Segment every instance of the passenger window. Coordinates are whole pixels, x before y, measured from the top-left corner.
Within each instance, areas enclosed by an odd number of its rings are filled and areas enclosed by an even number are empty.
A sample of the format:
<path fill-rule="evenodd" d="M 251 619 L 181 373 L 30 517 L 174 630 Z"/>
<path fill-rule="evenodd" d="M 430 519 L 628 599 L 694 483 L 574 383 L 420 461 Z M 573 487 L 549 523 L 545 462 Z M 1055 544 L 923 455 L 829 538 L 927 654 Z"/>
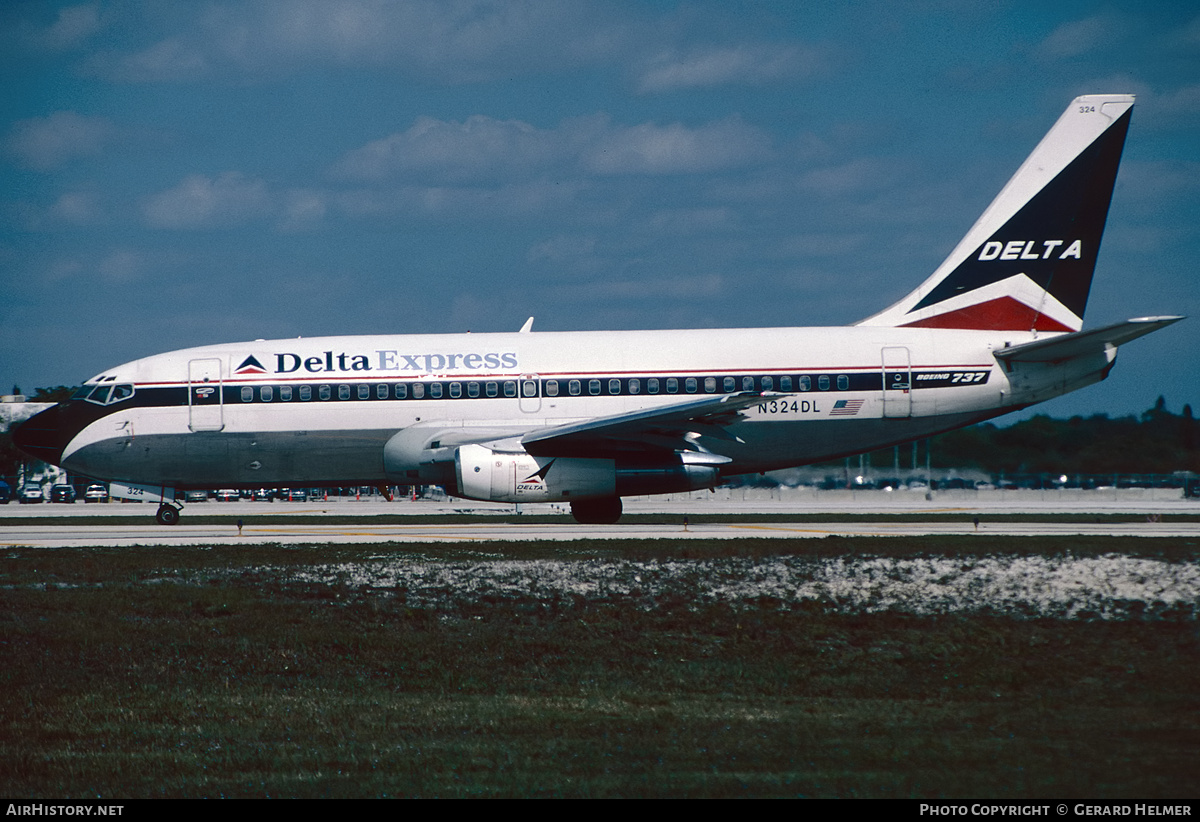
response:
<path fill-rule="evenodd" d="M 365 383 L 359 383 L 358 390 L 358 398 L 361 400 L 367 400 L 371 399 L 371 387 Z"/>
<path fill-rule="evenodd" d="M 770 376 L 762 376 L 761 381 L 762 391 L 768 391 L 773 390 L 774 386 L 774 379 Z"/>
<path fill-rule="evenodd" d="M 388 399 L 389 395 L 389 388 L 387 384 L 378 384 L 376 387 L 376 395 L 377 399 L 384 400 Z"/>
<path fill-rule="evenodd" d="M 844 375 L 837 375 L 837 387 L 839 391 L 843 391 L 848 390 L 849 386 L 849 381 L 848 376 Z"/>
<path fill-rule="evenodd" d="M 272 402 L 274 392 L 272 386 L 260 386 L 260 399 L 264 402 Z"/>
<path fill-rule="evenodd" d="M 581 392 L 581 382 L 578 380 L 570 380 L 568 386 L 569 394 L 572 396 L 578 396 Z"/>
<path fill-rule="evenodd" d="M 325 401 L 330 400 L 332 395 L 332 390 L 330 385 L 321 385 L 318 389 L 318 396 L 320 400 Z"/>
<path fill-rule="evenodd" d="M 610 379 L 608 383 L 608 393 L 611 395 L 619 395 L 621 392 L 621 383 L 619 379 Z"/>
<path fill-rule="evenodd" d="M 522 382 L 522 395 L 525 397 L 537 397 L 537 383 L 532 380 L 526 380 Z"/>
<path fill-rule="evenodd" d="M 449 394 L 451 398 L 460 398 L 462 394 L 462 390 L 461 383 L 457 382 L 452 382 L 449 386 Z"/>
<path fill-rule="evenodd" d="M 754 391 L 754 377 L 747 376 L 742 378 L 742 391 Z"/>
<path fill-rule="evenodd" d="M 635 395 L 640 393 L 640 381 L 637 379 L 630 379 L 627 385 L 629 394 Z"/>
<path fill-rule="evenodd" d="M 599 379 L 594 379 L 589 381 L 589 393 L 594 396 L 600 394 L 601 390 L 601 383 Z"/>
<path fill-rule="evenodd" d="M 811 380 L 809 376 L 799 376 L 799 388 L 801 392 L 806 392 L 811 390 Z"/>
<path fill-rule="evenodd" d="M 674 394 L 678 392 L 678 387 L 679 387 L 677 378 L 668 378 L 666 381 L 666 391 L 670 394 Z"/>
<path fill-rule="evenodd" d="M 780 379 L 780 390 L 786 392 L 792 391 L 792 376 L 782 376 Z"/>
<path fill-rule="evenodd" d="M 397 399 L 403 399 L 407 397 L 407 384 L 396 384 L 394 388 L 394 397 Z"/>
<path fill-rule="evenodd" d="M 471 382 L 467 384 L 467 393 L 470 398 L 478 398 L 480 395 L 480 388 L 478 382 Z"/>
<path fill-rule="evenodd" d="M 338 388 L 338 392 L 339 400 L 346 400 L 350 399 L 350 387 L 347 385 L 340 385 Z"/>
<path fill-rule="evenodd" d="M 441 398 L 443 393 L 443 387 L 441 383 L 434 382 L 429 385 L 429 394 L 431 398 L 436 399 Z"/>
<path fill-rule="evenodd" d="M 723 378 L 723 392 L 728 393 L 734 392 L 736 389 L 736 379 L 733 377 L 728 377 Z"/>
<path fill-rule="evenodd" d="M 280 386 L 280 400 L 286 402 L 291 401 L 293 394 L 292 386 Z"/>
<path fill-rule="evenodd" d="M 647 393 L 651 394 L 655 394 L 659 393 L 659 380 L 656 378 L 649 378 L 647 381 Z"/>
<path fill-rule="evenodd" d="M 716 377 L 706 377 L 704 380 L 704 391 L 707 393 L 714 393 L 716 390 Z"/>
<path fill-rule="evenodd" d="M 414 399 L 422 399 L 425 394 L 425 385 L 422 383 L 414 383 L 412 387 L 412 395 Z"/>
<path fill-rule="evenodd" d="M 515 381 L 504 381 L 503 388 L 504 396 L 507 397 L 512 398 L 517 396 L 517 385 Z"/>
<path fill-rule="evenodd" d="M 254 397 L 254 390 L 252 386 L 244 386 L 241 390 L 241 400 L 244 402 L 252 402 Z"/>
<path fill-rule="evenodd" d="M 494 382 L 487 382 L 485 385 L 485 392 L 487 397 L 493 398 L 498 396 L 499 390 L 498 384 Z"/>
<path fill-rule="evenodd" d="M 559 386 L 557 380 L 548 380 L 545 385 L 545 394 L 549 397 L 554 397 L 558 396 L 559 390 Z"/>
<path fill-rule="evenodd" d="M 299 397 L 301 401 L 307 401 L 311 400 L 312 392 L 311 386 L 307 385 L 302 385 L 299 389 Z"/>
<path fill-rule="evenodd" d="M 828 391 L 830 387 L 830 379 L 828 375 L 821 375 L 818 379 L 818 384 L 819 390 L 824 391 Z"/>
<path fill-rule="evenodd" d="M 693 377 L 694 378 L 686 378 L 685 383 L 685 391 L 688 393 L 694 393 L 697 391 L 698 383 L 697 379 Z"/>

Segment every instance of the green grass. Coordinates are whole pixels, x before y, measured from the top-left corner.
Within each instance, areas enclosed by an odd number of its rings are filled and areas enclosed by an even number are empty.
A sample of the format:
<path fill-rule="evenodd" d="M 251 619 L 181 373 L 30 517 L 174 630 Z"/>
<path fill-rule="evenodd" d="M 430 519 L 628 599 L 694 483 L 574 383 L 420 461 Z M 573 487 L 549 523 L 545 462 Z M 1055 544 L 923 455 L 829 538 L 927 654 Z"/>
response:
<path fill-rule="evenodd" d="M 768 603 L 748 608 L 675 600 L 645 610 L 617 600 L 450 597 L 441 608 L 414 608 L 397 591 L 297 580 L 296 570 L 384 557 L 422 561 L 615 557 L 664 560 L 734 556 L 954 553 L 1132 553 L 1194 564 L 1200 548 L 1188 540 L 840 539 L 794 541 L 595 543 L 554 545 L 225 547 L 3 550 L 0 562 L 0 793 L 10 797 L 305 796 L 557 796 L 1194 797 L 1200 740 L 1200 631 L 1195 620 L 1074 621 L 967 615 L 839 614 L 817 604 L 785 611 Z"/>

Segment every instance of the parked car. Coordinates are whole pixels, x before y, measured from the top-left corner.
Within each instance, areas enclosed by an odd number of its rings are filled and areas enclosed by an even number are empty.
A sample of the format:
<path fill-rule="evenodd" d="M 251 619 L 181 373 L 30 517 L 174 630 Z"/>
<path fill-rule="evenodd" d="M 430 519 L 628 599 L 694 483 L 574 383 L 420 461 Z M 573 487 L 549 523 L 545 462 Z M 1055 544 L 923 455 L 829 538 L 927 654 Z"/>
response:
<path fill-rule="evenodd" d="M 25 484 L 20 491 L 19 501 L 21 504 L 38 503 L 42 503 L 44 500 L 42 489 L 40 485 L 30 484 Z"/>
<path fill-rule="evenodd" d="M 106 502 L 108 498 L 108 489 L 102 484 L 97 483 L 89 485 L 84 494 L 85 503 L 93 503 Z"/>
<path fill-rule="evenodd" d="M 254 501 L 274 501 L 275 495 L 272 490 L 263 488 L 255 490 L 252 497 Z"/>
<path fill-rule="evenodd" d="M 0 479 L 0 504 L 7 504 L 12 499 L 12 489 L 7 483 Z"/>
<path fill-rule="evenodd" d="M 207 492 L 203 490 L 187 490 L 184 499 L 186 503 L 204 502 L 208 500 Z"/>
<path fill-rule="evenodd" d="M 71 504 L 76 501 L 77 495 L 74 487 L 67 484 L 55 484 L 51 490 L 51 502 Z"/>
<path fill-rule="evenodd" d="M 216 492 L 216 500 L 223 502 L 239 501 L 240 497 L 239 491 L 232 489 L 221 489 Z"/>
<path fill-rule="evenodd" d="M 306 489 L 287 489 L 281 493 L 290 501 L 306 502 L 308 499 L 308 494 Z"/>

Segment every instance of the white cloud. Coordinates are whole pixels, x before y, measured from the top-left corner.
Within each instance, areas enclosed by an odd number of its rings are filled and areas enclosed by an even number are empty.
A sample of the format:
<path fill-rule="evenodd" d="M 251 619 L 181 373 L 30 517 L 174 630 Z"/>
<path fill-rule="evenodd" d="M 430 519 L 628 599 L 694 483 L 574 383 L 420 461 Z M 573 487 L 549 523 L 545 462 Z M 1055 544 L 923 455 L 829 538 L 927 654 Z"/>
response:
<path fill-rule="evenodd" d="M 755 85 L 810 75 L 818 71 L 822 62 L 817 51 L 804 49 L 795 45 L 760 44 L 700 50 L 684 55 L 665 53 L 658 56 L 641 74 L 637 82 L 638 91 L 644 93 L 663 92 L 681 89 L 733 85 Z"/>
<path fill-rule="evenodd" d="M 109 251 L 100 261 L 98 268 L 100 274 L 106 282 L 114 284 L 122 284 L 140 280 L 147 268 L 147 261 L 144 255 L 131 249 L 120 248 Z"/>
<path fill-rule="evenodd" d="M 376 180 L 407 173 L 429 173 L 443 179 L 457 180 L 487 178 L 508 172 L 523 172 L 543 168 L 562 154 L 561 137 L 516 120 L 502 121 L 476 114 L 463 122 L 449 122 L 421 116 L 409 129 L 369 143 L 345 155 L 333 168 L 336 175 L 353 179 Z"/>
<path fill-rule="evenodd" d="M 1035 53 L 1039 58 L 1050 61 L 1073 58 L 1090 52 L 1100 47 L 1112 47 L 1112 42 L 1121 32 L 1121 25 L 1115 17 L 1102 15 L 1061 24 L 1037 46 Z"/>
<path fill-rule="evenodd" d="M 59 111 L 50 115 L 22 120 L 14 124 L 7 142 L 8 153 L 16 157 L 22 165 L 41 171 L 54 170 L 80 157 L 99 155 L 107 144 L 117 135 L 117 129 L 107 118 L 85 116 L 72 111 Z"/>
<path fill-rule="evenodd" d="M 322 63 L 358 67 L 392 67 L 428 74 L 450 82 L 494 81 L 497 72 L 544 70 L 591 61 L 614 59 L 631 28 L 620 17 L 593 3 L 569 0 L 546 4 L 532 0 L 411 0 L 402 3 L 379 0 L 253 0 L 195 6 L 194 16 L 183 6 L 190 26 L 186 34 L 164 38 L 138 51 L 109 53 L 96 61 L 101 72 L 125 81 L 150 82 L 190 80 L 215 73 L 260 74 L 292 73 Z M 153 15 L 145 15 L 146 30 L 157 34 L 162 27 Z"/>
<path fill-rule="evenodd" d="M 750 165 L 765 159 L 770 153 L 770 138 L 763 132 L 734 117 L 692 128 L 677 123 L 664 126 L 649 124 L 611 130 L 589 148 L 583 160 L 588 170 L 600 174 L 675 174 L 708 172 Z"/>
<path fill-rule="evenodd" d="M 50 208 L 48 213 L 53 219 L 70 224 L 81 225 L 87 225 L 96 223 L 102 220 L 103 214 L 94 194 L 83 192 L 67 192 L 62 194 Z"/>
<path fill-rule="evenodd" d="M 37 45 L 52 51 L 63 51 L 80 46 L 100 29 L 100 16 L 97 4 L 85 4 L 60 8 L 54 23 L 48 27 L 36 31 L 30 36 L 30 40 Z"/>
<path fill-rule="evenodd" d="M 662 126 L 649 123 L 628 127 L 613 125 L 605 115 L 570 120 L 553 129 L 542 130 L 517 120 L 501 121 L 477 114 L 462 122 L 449 122 L 421 116 L 410 129 L 369 143 L 346 154 L 332 169 L 336 177 L 373 182 L 415 175 L 452 183 L 492 181 L 499 179 L 525 180 L 560 169 L 560 176 L 570 167 L 601 175 L 702 173 L 749 165 L 763 160 L 771 154 L 770 136 L 734 117 L 691 128 L 679 123 Z"/>
<path fill-rule="evenodd" d="M 149 225 L 158 228 L 201 228 L 232 225 L 252 219 L 270 216 L 273 211 L 273 199 L 263 181 L 249 178 L 238 172 L 225 172 L 215 178 L 191 174 L 174 187 L 149 197 L 144 204 L 143 213 Z"/>

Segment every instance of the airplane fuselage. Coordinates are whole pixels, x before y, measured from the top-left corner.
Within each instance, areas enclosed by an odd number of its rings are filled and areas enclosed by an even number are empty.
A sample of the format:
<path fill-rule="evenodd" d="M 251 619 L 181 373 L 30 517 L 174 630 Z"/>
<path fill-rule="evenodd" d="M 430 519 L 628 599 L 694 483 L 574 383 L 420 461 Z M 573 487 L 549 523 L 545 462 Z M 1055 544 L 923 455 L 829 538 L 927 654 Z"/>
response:
<path fill-rule="evenodd" d="M 384 447 L 399 431 L 461 429 L 460 441 L 495 440 L 527 430 L 668 405 L 708 396 L 762 394 L 726 431 L 728 437 L 701 437 L 704 450 L 730 459 L 718 470 L 721 477 L 810 463 L 920 437 L 999 414 L 1102 378 L 1108 358 L 1063 366 L 1046 385 L 1018 384 L 997 361 L 992 350 L 1029 341 L 1031 333 L 839 327 L 710 330 L 330 337 L 218 345 L 171 352 L 124 364 L 95 378 L 59 414 L 77 418 L 78 432 L 63 443 L 59 463 L 72 471 L 96 478 L 179 487 L 408 483 L 438 478 L 421 474 L 420 459 L 388 459 Z"/>

